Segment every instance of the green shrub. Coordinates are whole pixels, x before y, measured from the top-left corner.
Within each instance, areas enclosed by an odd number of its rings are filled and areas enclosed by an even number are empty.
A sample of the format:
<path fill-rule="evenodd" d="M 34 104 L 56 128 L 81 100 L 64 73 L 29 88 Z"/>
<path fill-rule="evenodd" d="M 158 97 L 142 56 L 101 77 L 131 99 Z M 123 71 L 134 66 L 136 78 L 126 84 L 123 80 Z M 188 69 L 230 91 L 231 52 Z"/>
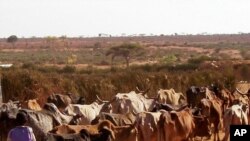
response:
<path fill-rule="evenodd" d="M 162 62 L 166 64 L 171 64 L 177 61 L 178 58 L 173 54 L 169 54 L 171 55 L 167 55 L 163 57 Z"/>
<path fill-rule="evenodd" d="M 203 56 L 201 56 L 194 58 L 190 58 L 188 61 L 188 63 L 195 64 L 200 64 L 206 61 L 211 61 L 216 60 L 218 59 L 214 58 L 202 55 Z"/>

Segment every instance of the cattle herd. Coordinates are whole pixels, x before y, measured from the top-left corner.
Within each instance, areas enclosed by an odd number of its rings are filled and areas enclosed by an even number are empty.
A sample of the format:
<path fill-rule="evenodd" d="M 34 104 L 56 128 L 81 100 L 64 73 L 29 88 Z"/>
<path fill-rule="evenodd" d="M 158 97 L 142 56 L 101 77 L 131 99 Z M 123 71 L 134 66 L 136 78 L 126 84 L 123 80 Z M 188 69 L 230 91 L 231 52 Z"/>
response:
<path fill-rule="evenodd" d="M 6 140 L 8 132 L 11 128 L 15 127 L 15 117 L 18 112 L 24 112 L 28 117 L 27 125 L 32 127 L 37 140 L 42 141 L 47 140 L 52 141 L 56 140 L 81 141 L 173 141 L 196 140 L 210 139 L 211 140 L 229 140 L 229 128 L 231 124 L 236 125 L 249 124 L 250 115 L 248 106 L 249 104 L 249 94 L 236 89 L 232 92 L 225 88 L 220 88 L 212 85 L 202 87 L 192 86 L 187 89 L 185 94 L 181 93 L 177 93 L 174 89 L 159 89 L 154 97 L 150 99 L 147 95 L 147 91 L 139 92 L 132 91 L 128 93 L 119 93 L 113 96 L 110 101 L 101 100 L 97 95 L 96 100 L 90 104 L 85 104 L 85 100 L 82 97 L 77 100 L 73 100 L 72 95 L 53 94 L 47 98 L 47 103 L 42 107 L 37 103 L 37 99 L 30 100 L 23 102 L 17 102 L 11 101 L 0 104 L 0 141 Z M 224 132 L 223 137 L 219 136 L 219 132 Z"/>

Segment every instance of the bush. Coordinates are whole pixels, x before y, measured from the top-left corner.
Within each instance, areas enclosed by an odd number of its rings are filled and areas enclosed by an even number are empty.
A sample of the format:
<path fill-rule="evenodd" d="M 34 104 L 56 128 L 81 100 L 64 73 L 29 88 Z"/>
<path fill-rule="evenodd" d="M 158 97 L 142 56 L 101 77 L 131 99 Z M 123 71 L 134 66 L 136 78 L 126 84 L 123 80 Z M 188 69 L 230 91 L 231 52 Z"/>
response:
<path fill-rule="evenodd" d="M 89 73 L 76 73 L 76 68 L 73 66 L 66 66 L 58 72 L 55 70 L 54 72 L 50 72 L 48 67 L 41 71 L 41 68 L 32 70 L 12 68 L 7 70 L 2 70 L 2 84 L 4 99 L 4 103 L 10 99 L 22 100 L 28 98 L 32 98 L 35 96 L 45 102 L 48 95 L 52 93 L 58 93 L 71 92 L 78 95 L 84 96 L 89 104 L 95 100 L 95 95 L 99 95 L 102 99 L 110 100 L 112 96 L 119 92 L 129 92 L 135 90 L 136 86 L 143 90 L 150 86 L 150 89 L 148 95 L 151 97 L 155 97 L 158 89 L 161 88 L 165 89 L 174 88 L 176 91 L 185 93 L 187 88 L 192 85 L 201 86 L 205 86 L 209 85 L 213 82 L 218 82 L 223 85 L 232 90 L 235 82 L 246 76 L 245 71 L 249 70 L 248 66 L 236 67 L 229 66 L 227 67 L 223 67 L 219 70 L 207 69 L 196 71 L 196 64 L 186 64 L 182 65 L 173 66 L 167 65 L 156 65 L 134 66 L 126 70 L 117 68 L 113 71 L 107 70 L 100 71 L 97 73 L 95 69 Z M 147 83 L 150 82 L 150 85 Z M 27 91 L 23 90 L 27 89 Z"/>
<path fill-rule="evenodd" d="M 206 61 L 211 61 L 216 60 L 218 59 L 206 56 L 202 55 L 204 56 L 201 56 L 196 58 L 192 58 L 188 60 L 188 63 L 193 64 L 200 64 Z"/>
<path fill-rule="evenodd" d="M 27 69 L 35 69 L 36 68 L 34 64 L 32 63 L 24 63 L 22 66 L 22 68 Z"/>
<path fill-rule="evenodd" d="M 72 73 L 76 72 L 76 67 L 74 66 L 65 65 L 67 66 L 63 67 L 64 68 L 60 71 L 63 73 Z"/>
<path fill-rule="evenodd" d="M 176 56 L 172 54 L 164 56 L 162 62 L 167 64 L 171 64 L 177 61 L 178 58 Z"/>

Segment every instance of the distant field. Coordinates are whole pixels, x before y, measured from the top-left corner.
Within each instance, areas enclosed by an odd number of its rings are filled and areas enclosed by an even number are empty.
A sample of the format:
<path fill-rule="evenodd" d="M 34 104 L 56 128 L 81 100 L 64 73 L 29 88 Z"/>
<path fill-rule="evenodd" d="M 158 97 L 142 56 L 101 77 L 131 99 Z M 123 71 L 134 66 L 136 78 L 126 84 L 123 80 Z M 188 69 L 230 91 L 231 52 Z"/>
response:
<path fill-rule="evenodd" d="M 191 59 L 201 56 L 207 56 L 216 60 L 248 60 L 250 53 L 250 34 L 243 34 L 241 35 L 195 35 L 163 36 L 153 37 L 155 36 L 147 37 L 110 37 L 88 38 L 47 38 L 26 38 L 28 39 L 21 38 L 15 43 L 15 47 L 5 41 L 5 39 L 0 39 L 0 62 L 5 63 L 13 63 L 17 65 L 28 63 L 38 64 L 42 66 L 51 66 L 55 65 L 58 66 L 73 65 L 79 68 L 84 68 L 91 65 L 92 67 L 101 68 L 108 68 L 110 65 L 111 57 L 104 54 L 112 47 L 124 43 L 136 43 L 141 45 L 141 50 L 131 53 L 130 58 L 130 63 L 136 65 L 144 64 L 161 63 L 166 64 L 164 63 L 179 64 L 184 63 Z M 117 56 L 114 62 L 116 66 L 121 66 L 125 65 L 124 58 Z M 71 57 L 74 56 L 75 60 L 73 62 Z M 177 58 L 172 61 L 171 58 Z"/>
<path fill-rule="evenodd" d="M 15 99 L 22 100 L 39 97 L 40 104 L 44 103 L 47 96 L 53 93 L 62 93 L 71 92 L 77 95 L 82 95 L 90 102 L 95 99 L 95 95 L 99 95 L 103 98 L 108 100 L 113 95 L 119 92 L 128 92 L 135 89 L 136 86 L 145 89 L 149 86 L 148 81 L 151 82 L 149 95 L 154 97 L 158 88 L 171 88 L 184 93 L 187 88 L 192 85 L 197 85 L 201 86 L 213 83 L 218 83 L 232 90 L 236 82 L 241 80 L 250 81 L 250 34 L 243 34 L 241 35 L 195 35 L 183 36 L 135 37 L 110 37 L 88 38 L 53 38 L 52 40 L 47 38 L 33 38 L 25 39 L 19 38 L 14 47 L 4 39 L 0 39 L 0 63 L 13 63 L 14 67 L 10 69 L 0 69 L 2 80 L 4 100 Z M 129 68 L 126 67 L 126 58 L 119 53 L 111 63 L 112 54 L 107 56 L 108 52 L 124 43 L 132 45 L 132 44 L 137 46 L 130 50 L 125 50 L 125 53 L 130 53 L 127 57 L 129 60 Z"/>

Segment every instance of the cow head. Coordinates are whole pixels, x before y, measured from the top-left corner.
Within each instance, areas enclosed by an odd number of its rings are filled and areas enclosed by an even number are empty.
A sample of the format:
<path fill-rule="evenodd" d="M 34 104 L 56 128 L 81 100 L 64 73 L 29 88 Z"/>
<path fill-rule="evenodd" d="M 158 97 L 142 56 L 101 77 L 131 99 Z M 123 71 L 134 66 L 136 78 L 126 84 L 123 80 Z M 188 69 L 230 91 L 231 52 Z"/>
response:
<path fill-rule="evenodd" d="M 199 136 L 202 137 L 204 136 L 210 138 L 212 134 L 211 129 L 210 123 L 209 122 L 208 117 L 202 116 L 192 116 L 194 117 L 195 127 L 195 136 Z"/>
<path fill-rule="evenodd" d="M 161 109 L 162 109 L 161 103 L 160 103 L 157 101 L 155 101 L 155 104 L 154 104 L 152 109 L 151 112 L 156 112 L 160 110 Z"/>
<path fill-rule="evenodd" d="M 77 103 L 77 104 L 81 104 L 84 105 L 86 103 L 86 99 L 85 98 L 81 96 L 78 100 Z"/>
<path fill-rule="evenodd" d="M 111 103 L 108 103 L 104 104 L 101 110 L 101 112 L 112 113 L 113 113 L 113 107 Z"/>
<path fill-rule="evenodd" d="M 186 101 L 186 97 L 181 93 L 177 93 L 180 94 L 179 103 L 185 103 Z"/>
<path fill-rule="evenodd" d="M 191 86 L 189 90 L 193 93 L 197 94 L 202 90 L 200 88 L 195 86 Z"/>
<path fill-rule="evenodd" d="M 69 95 L 55 94 L 54 93 L 48 97 L 47 100 L 48 103 L 53 103 L 58 107 L 63 109 L 67 106 L 72 103 L 72 100 L 70 96 Z"/>
<path fill-rule="evenodd" d="M 211 112 L 211 108 L 212 104 L 210 100 L 203 98 L 200 103 L 200 106 L 202 115 L 209 117 L 211 113 L 209 112 Z"/>
<path fill-rule="evenodd" d="M 46 103 L 43 108 L 49 111 L 57 113 L 59 111 L 55 104 L 53 103 Z"/>

